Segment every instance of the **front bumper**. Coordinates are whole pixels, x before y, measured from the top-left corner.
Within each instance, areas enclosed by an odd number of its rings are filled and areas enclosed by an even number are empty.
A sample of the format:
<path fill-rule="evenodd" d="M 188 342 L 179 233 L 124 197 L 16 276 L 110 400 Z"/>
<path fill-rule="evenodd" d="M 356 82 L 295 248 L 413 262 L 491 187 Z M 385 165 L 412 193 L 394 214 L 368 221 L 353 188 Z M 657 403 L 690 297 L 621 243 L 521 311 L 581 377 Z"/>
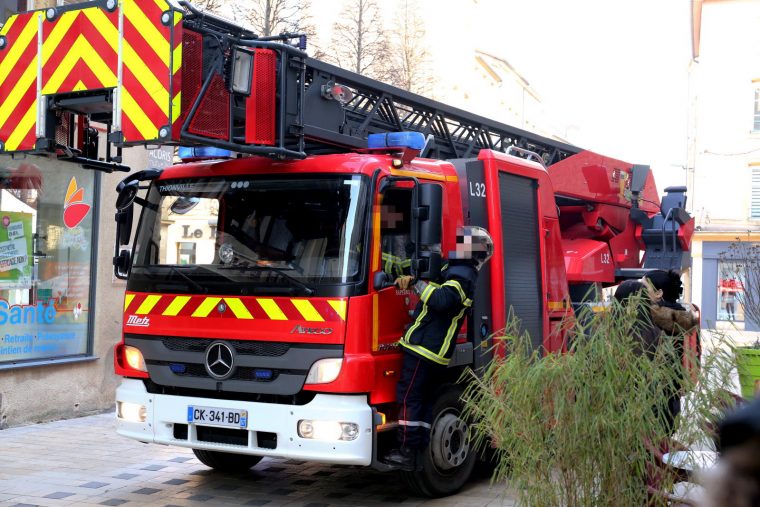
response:
<path fill-rule="evenodd" d="M 123 379 L 116 392 L 116 401 L 143 405 L 146 409 L 146 418 L 144 423 L 126 421 L 117 416 L 117 432 L 124 436 L 148 443 L 157 443 L 198 449 L 264 456 L 280 457 L 339 464 L 368 465 L 372 462 L 373 436 L 373 414 L 365 395 L 345 395 L 317 394 L 311 402 L 300 406 L 153 394 L 148 393 L 142 381 L 135 379 Z M 188 425 L 187 439 L 175 438 L 174 424 L 187 425 L 187 408 L 191 405 L 243 410 L 248 411 L 248 445 L 240 445 L 201 441 L 198 437 L 195 424 Z M 356 439 L 351 441 L 323 441 L 301 438 L 297 431 L 298 421 L 303 419 L 324 420 L 356 423 L 359 427 L 359 433 Z M 257 432 L 276 434 L 276 449 L 264 448 L 258 445 Z"/>

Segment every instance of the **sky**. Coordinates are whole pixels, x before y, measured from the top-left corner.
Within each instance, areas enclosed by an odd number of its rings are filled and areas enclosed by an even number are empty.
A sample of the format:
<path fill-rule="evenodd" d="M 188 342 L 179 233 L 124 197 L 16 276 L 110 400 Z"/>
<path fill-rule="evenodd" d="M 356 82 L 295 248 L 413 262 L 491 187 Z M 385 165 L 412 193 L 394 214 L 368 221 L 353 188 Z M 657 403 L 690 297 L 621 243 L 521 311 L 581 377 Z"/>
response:
<path fill-rule="evenodd" d="M 656 173 L 678 181 L 668 184 L 682 184 L 683 171 L 679 166 L 686 164 L 686 134 L 689 88 L 688 67 L 691 56 L 690 0 L 418 0 L 426 25 L 428 42 L 435 64 L 439 69 L 455 65 L 458 58 L 465 57 L 456 48 L 475 47 L 505 59 L 526 79 L 541 98 L 553 123 L 567 125 L 569 139 L 573 144 L 634 163 L 649 164 L 656 168 Z M 312 0 L 315 23 L 320 34 L 327 34 L 340 9 L 335 1 Z M 396 0 L 378 0 L 392 26 Z M 463 74 L 461 78 L 464 84 L 471 77 Z"/>

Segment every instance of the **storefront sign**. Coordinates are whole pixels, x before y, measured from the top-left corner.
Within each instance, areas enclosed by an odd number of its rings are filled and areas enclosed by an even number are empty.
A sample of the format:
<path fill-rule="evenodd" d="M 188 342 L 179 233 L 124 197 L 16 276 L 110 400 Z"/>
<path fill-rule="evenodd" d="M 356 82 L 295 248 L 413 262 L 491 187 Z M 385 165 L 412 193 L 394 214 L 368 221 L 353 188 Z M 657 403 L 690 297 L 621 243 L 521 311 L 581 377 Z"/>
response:
<path fill-rule="evenodd" d="M 32 264 L 31 260 L 32 246 L 32 213 L 12 212 L 0 212 L 1 221 L 0 226 L 0 289 L 27 289 L 31 286 Z"/>

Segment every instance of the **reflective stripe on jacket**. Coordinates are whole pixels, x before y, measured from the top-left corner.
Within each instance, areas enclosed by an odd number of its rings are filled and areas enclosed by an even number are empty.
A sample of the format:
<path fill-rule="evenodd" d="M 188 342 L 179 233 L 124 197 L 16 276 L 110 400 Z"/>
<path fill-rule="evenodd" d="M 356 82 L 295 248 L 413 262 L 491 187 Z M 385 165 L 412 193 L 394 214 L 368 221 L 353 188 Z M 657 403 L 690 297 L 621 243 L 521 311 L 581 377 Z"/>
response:
<path fill-rule="evenodd" d="M 404 276 L 410 273 L 411 263 L 411 259 L 405 259 L 401 257 L 393 255 L 390 253 L 383 252 L 382 255 L 383 267 L 383 271 L 396 277 Z"/>
<path fill-rule="evenodd" d="M 466 311 L 470 308 L 477 278 L 477 271 L 471 265 L 454 265 L 447 268 L 445 280 L 442 284 L 429 283 L 423 292 L 413 314 L 414 321 L 399 343 L 406 350 L 422 358 L 444 366 L 448 364 L 452 355 L 456 338 L 465 316 Z"/>

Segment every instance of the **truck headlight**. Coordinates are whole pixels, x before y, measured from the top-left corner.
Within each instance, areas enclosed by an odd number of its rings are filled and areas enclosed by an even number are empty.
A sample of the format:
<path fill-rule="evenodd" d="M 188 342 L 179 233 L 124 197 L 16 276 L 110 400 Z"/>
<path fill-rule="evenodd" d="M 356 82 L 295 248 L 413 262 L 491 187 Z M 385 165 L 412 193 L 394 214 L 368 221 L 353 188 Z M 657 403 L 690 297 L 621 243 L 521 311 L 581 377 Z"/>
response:
<path fill-rule="evenodd" d="M 323 384 L 333 382 L 338 376 L 342 366 L 343 358 L 327 358 L 325 359 L 321 359 L 315 362 L 310 369 L 305 381 L 306 384 Z"/>
<path fill-rule="evenodd" d="M 146 421 L 147 413 L 146 407 L 143 405 L 134 403 L 117 401 L 117 417 L 126 421 L 131 422 L 142 423 Z"/>
<path fill-rule="evenodd" d="M 140 350 L 135 347 L 126 345 L 124 348 L 124 354 L 125 360 L 128 366 L 133 369 L 144 372 L 147 372 L 147 368 L 145 363 L 144 358 Z"/>
<path fill-rule="evenodd" d="M 357 439 L 359 432 L 358 424 L 334 421 L 304 420 L 298 421 L 298 434 L 301 438 L 326 441 L 335 441 L 339 440 L 346 441 L 351 441 Z"/>

